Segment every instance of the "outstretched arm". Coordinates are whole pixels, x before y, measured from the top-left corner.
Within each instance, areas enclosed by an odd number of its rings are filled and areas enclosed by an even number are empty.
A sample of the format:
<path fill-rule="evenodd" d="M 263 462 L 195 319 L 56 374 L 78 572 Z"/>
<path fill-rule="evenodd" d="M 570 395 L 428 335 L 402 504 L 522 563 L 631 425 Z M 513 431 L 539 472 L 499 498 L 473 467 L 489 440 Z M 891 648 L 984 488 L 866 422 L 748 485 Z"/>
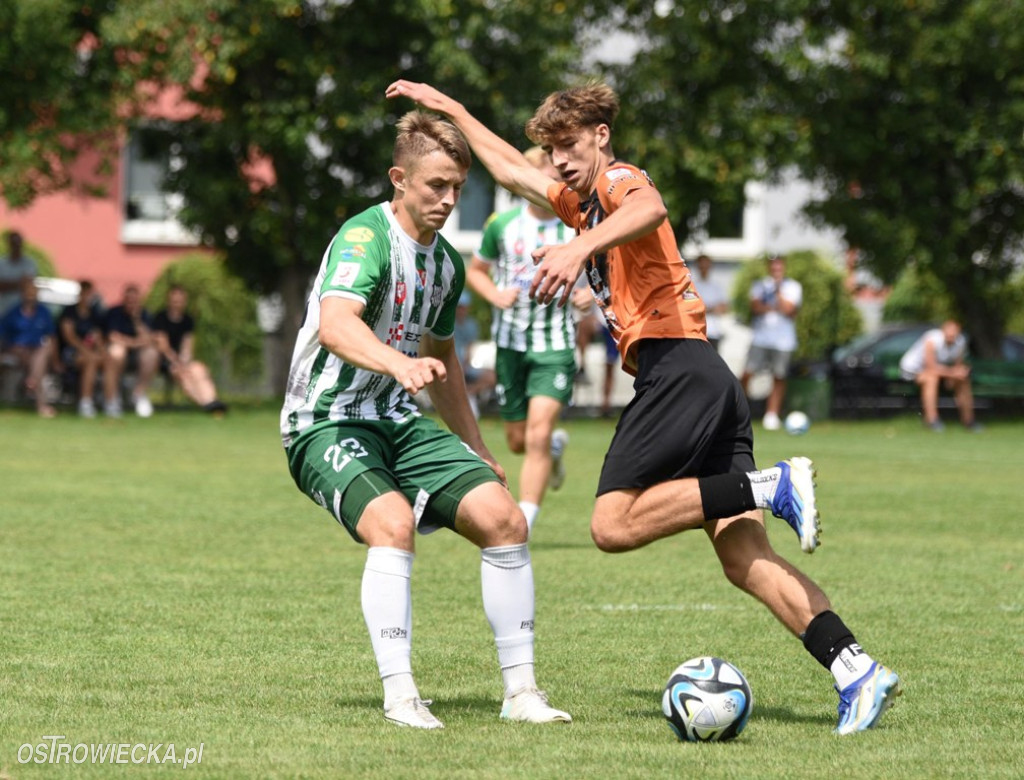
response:
<path fill-rule="evenodd" d="M 500 138 L 469 113 L 462 104 L 427 84 L 400 80 L 391 84 L 386 91 L 386 97 L 393 98 L 403 96 L 411 99 L 425 109 L 444 115 L 463 133 L 474 152 L 500 186 L 543 207 L 551 207 L 546 195 L 548 187 L 553 181 L 528 162 L 517 149 Z"/>

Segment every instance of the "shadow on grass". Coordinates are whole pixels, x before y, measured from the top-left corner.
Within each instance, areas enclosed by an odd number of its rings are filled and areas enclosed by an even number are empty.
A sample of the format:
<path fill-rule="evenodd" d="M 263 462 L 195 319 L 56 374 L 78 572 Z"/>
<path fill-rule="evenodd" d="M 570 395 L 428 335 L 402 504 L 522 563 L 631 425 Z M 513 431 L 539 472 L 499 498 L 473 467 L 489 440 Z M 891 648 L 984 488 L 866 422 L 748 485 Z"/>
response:
<path fill-rule="evenodd" d="M 500 710 L 502 702 L 498 697 L 491 698 L 479 696 L 465 696 L 443 697 L 436 696 L 432 698 L 433 704 L 431 709 L 435 714 L 439 715 L 443 712 L 450 715 L 455 713 L 477 715 L 477 714 L 494 715 Z M 383 702 L 382 694 L 381 695 L 363 696 L 340 697 L 333 699 L 333 704 L 340 709 L 377 712 L 381 710 Z"/>
<path fill-rule="evenodd" d="M 769 706 L 758 705 L 755 694 L 755 703 L 751 718 L 755 720 L 759 719 L 776 721 L 784 723 L 801 723 L 824 724 L 832 728 L 835 724 L 835 717 L 825 714 L 811 714 L 797 712 L 787 707 Z M 664 719 L 660 708 L 661 693 L 649 690 L 633 689 L 628 691 L 629 695 L 644 702 L 647 706 L 642 709 L 636 709 L 629 711 L 630 717 L 641 719 Z"/>

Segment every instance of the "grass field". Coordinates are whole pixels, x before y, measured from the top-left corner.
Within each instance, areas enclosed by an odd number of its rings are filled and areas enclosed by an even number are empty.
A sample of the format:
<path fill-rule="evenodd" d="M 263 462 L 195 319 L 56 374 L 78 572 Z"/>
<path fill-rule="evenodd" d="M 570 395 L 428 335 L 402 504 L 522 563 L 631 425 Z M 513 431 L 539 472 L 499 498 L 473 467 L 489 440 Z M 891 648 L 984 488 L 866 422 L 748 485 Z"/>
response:
<path fill-rule="evenodd" d="M 829 675 L 759 605 L 727 584 L 702 533 L 689 533 L 619 557 L 599 553 L 589 541 L 588 518 L 610 422 L 569 421 L 568 484 L 547 501 L 532 542 L 537 591 L 538 678 L 556 705 L 574 713 L 573 725 L 540 727 L 499 722 L 500 676 L 479 593 L 479 555 L 473 547 L 445 531 L 420 540 L 414 575 L 414 664 L 421 689 L 447 727 L 442 733 L 399 730 L 380 717 L 380 686 L 358 602 L 364 551 L 291 484 L 277 436 L 275 411 L 238 409 L 221 422 L 188 412 L 160 413 L 150 420 L 39 420 L 25 411 L 0 409 L 0 778 L 166 776 L 170 766 L 19 763 L 22 748 L 59 735 L 68 745 L 118 743 L 174 745 L 177 759 L 203 744 L 202 761 L 184 774 L 209 778 L 474 777 L 572 778 L 727 777 L 847 778 L 1020 777 L 1024 769 L 1024 544 L 1019 513 L 1024 479 L 1024 423 L 993 423 L 982 435 L 927 433 L 915 420 L 816 424 L 805 438 L 758 433 L 758 460 L 764 465 L 791 454 L 808 454 L 818 463 L 824 546 L 813 556 L 801 555 L 795 536 L 780 520 L 769 525 L 775 545 L 823 586 L 864 647 L 901 673 L 906 693 L 875 731 L 843 739 L 832 736 L 836 700 Z M 746 672 L 756 703 L 747 731 L 732 744 L 691 745 L 676 742 L 660 713 L 660 691 L 672 668 L 691 655 L 720 654 Z M 519 464 L 504 451 L 498 422 L 487 420 L 484 434 L 513 475 Z"/>

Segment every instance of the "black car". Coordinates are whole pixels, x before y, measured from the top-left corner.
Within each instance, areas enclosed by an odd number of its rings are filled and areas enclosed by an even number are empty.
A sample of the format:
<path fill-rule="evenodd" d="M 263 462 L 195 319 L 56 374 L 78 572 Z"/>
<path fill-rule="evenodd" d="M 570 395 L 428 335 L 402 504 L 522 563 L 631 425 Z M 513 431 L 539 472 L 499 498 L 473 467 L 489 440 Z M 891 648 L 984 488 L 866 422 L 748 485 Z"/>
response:
<path fill-rule="evenodd" d="M 868 416 L 919 408 L 919 391 L 916 385 L 903 379 L 900 374 L 899 362 L 904 353 L 927 331 L 938 326 L 925 323 L 885 324 L 877 331 L 862 336 L 834 351 L 830 364 L 831 392 L 831 415 L 837 417 Z M 1024 404 L 1024 337 L 1009 335 L 1003 339 L 1003 361 L 972 360 L 972 382 L 977 408 L 1014 407 Z M 940 397 L 940 407 L 952 406 L 952 398 Z"/>

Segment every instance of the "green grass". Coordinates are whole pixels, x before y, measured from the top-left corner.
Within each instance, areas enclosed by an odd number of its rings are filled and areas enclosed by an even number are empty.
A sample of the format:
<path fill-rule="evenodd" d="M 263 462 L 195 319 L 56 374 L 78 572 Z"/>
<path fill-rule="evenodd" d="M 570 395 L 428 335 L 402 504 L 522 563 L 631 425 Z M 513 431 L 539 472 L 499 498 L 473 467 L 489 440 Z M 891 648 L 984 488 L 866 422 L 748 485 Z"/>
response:
<path fill-rule="evenodd" d="M 588 539 L 589 511 L 611 423 L 570 420 L 569 479 L 563 491 L 549 496 L 532 541 L 538 599 L 538 678 L 556 706 L 570 709 L 576 722 L 561 728 L 499 722 L 500 681 L 493 644 L 480 604 L 478 552 L 447 531 L 420 539 L 414 575 L 414 663 L 421 688 L 447 726 L 440 734 L 396 729 L 380 717 L 380 686 L 358 603 L 364 551 L 294 487 L 287 473 L 272 411 L 238 409 L 221 422 L 187 412 L 158 414 L 150 420 L 39 420 L 24 410 L 0 412 L 0 778 L 145 776 L 173 770 L 156 765 L 20 765 L 18 747 L 58 734 L 71 743 L 175 743 L 177 756 L 203 743 L 203 761 L 186 775 L 215 778 L 684 777 L 1012 777 L 1024 768 L 1024 576 L 1019 507 L 1024 479 L 1024 424 L 994 423 L 981 435 L 927 433 L 914 421 L 816 424 L 805 438 L 758 433 L 759 463 L 805 453 L 818 463 L 824 546 L 813 556 L 802 556 L 792 532 L 779 520 L 769 524 L 774 544 L 823 586 L 864 647 L 901 673 L 906 693 L 875 731 L 842 740 L 833 736 L 835 697 L 829 677 L 763 608 L 725 582 L 703 533 L 688 533 L 619 557 L 599 553 Z M 739 740 L 720 746 L 676 743 L 660 713 L 660 689 L 677 663 L 703 653 L 723 656 L 744 670 L 756 694 L 753 717 Z M 513 476 L 519 463 L 504 450 L 499 423 L 488 420 L 484 434 Z"/>

